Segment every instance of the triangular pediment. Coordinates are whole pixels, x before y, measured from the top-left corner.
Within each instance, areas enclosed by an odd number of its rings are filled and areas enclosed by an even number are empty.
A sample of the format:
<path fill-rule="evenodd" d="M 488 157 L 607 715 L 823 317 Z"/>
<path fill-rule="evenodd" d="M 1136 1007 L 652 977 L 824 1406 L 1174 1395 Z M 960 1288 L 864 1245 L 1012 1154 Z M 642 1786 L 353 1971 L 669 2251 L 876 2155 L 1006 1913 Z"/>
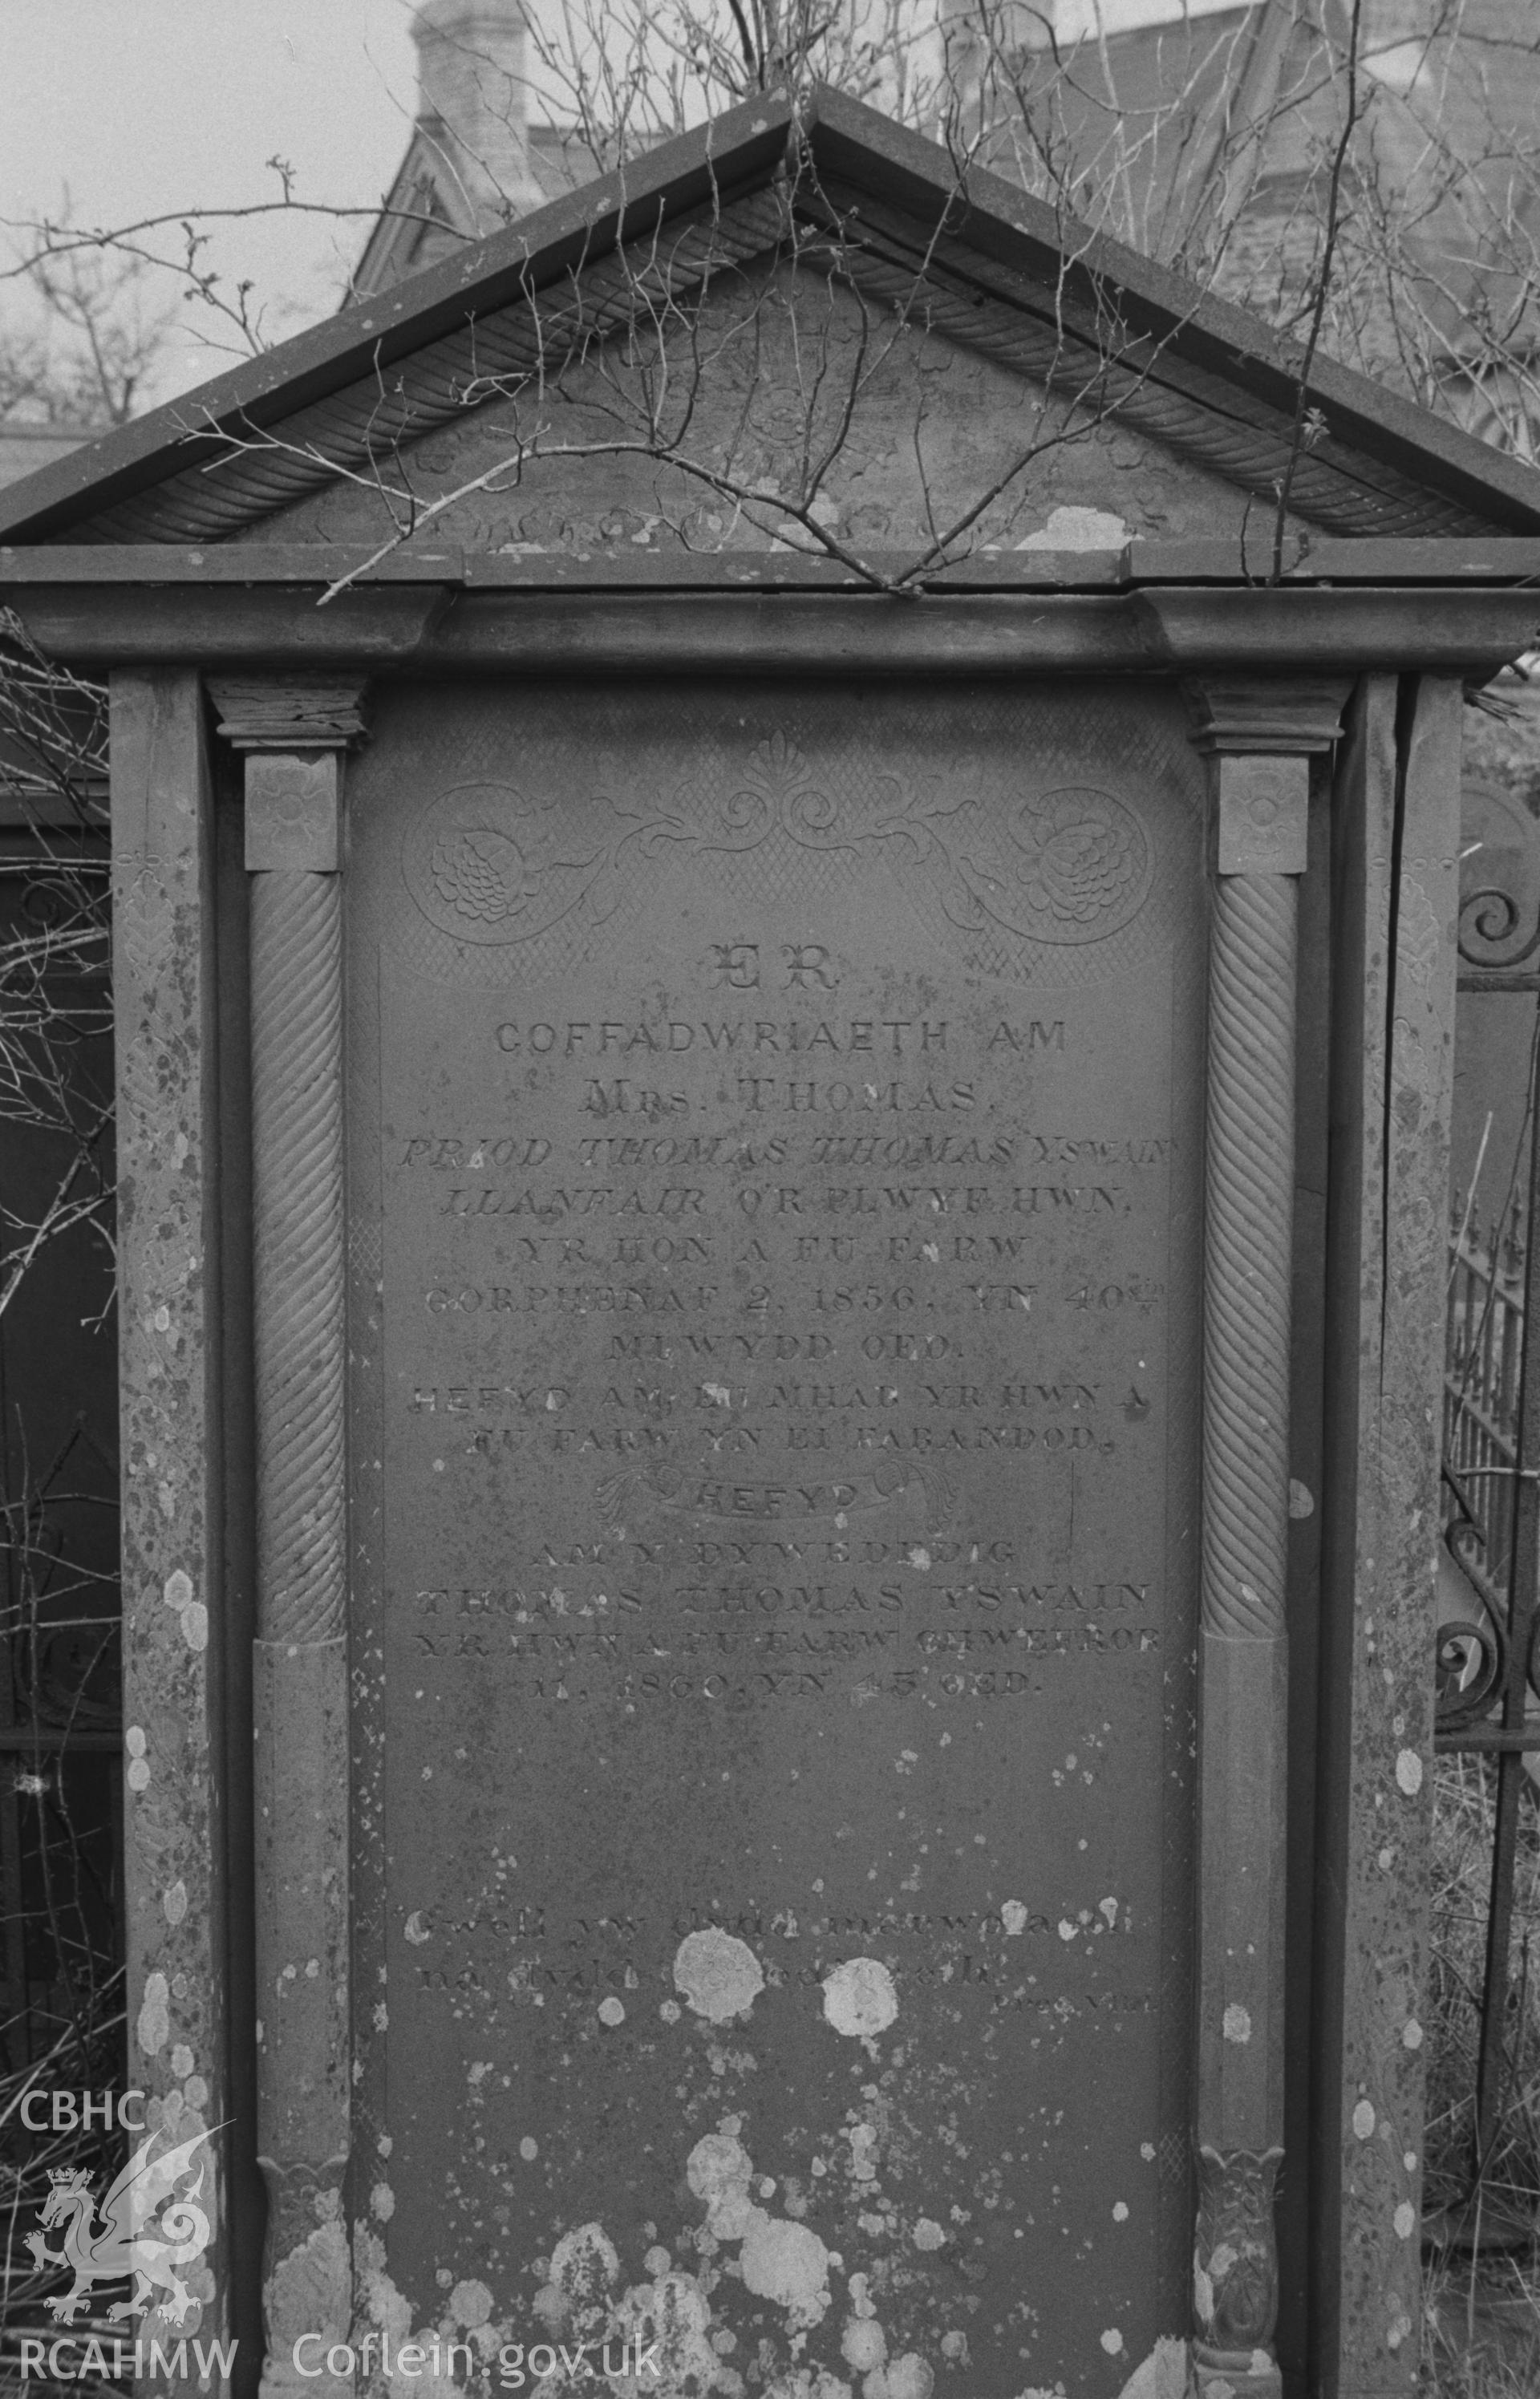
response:
<path fill-rule="evenodd" d="M 675 465 L 625 427 L 608 445 L 588 429 L 647 348 L 694 377 L 701 458 L 720 457 L 750 354 L 786 428 L 825 365 L 817 405 L 803 405 L 803 436 L 846 385 L 871 416 L 864 440 L 850 425 L 847 467 L 874 493 L 873 465 L 927 485 L 921 418 L 935 458 L 948 454 L 949 411 L 979 493 L 1021 456 L 1008 507 L 981 511 L 963 539 L 1021 541 L 1021 525 L 1091 508 L 1129 531 L 1229 532 L 1290 480 L 1293 522 L 1341 535 L 1472 535 L 1540 531 L 1540 475 L 1349 371 L 1317 359 L 1301 406 L 1301 356 L 1267 325 L 1062 218 L 1013 185 L 980 170 L 959 182 L 949 154 L 840 95 L 818 91 L 795 113 L 786 102 L 753 102 L 581 189 L 0 495 L 0 535 L 13 543 L 162 543 L 372 539 L 358 509 L 380 510 L 383 486 L 419 510 L 507 459 L 511 425 L 520 488 L 554 455 L 601 487 L 623 454 L 652 468 Z M 723 473 L 723 539 L 777 539 L 776 513 L 740 500 L 755 481 L 747 446 Z M 507 549 L 520 537 L 484 512 L 446 526 L 453 537 Z M 1179 505 L 1141 523 L 1128 498 L 1155 487 L 1159 461 Z M 959 466 L 945 495 L 910 493 L 904 509 L 946 519 L 966 480 Z M 784 338 L 763 335 L 765 295 L 776 294 Z M 787 481 L 762 460 L 758 479 L 771 495 Z M 907 402 L 897 392 L 901 352 L 913 371 Z M 667 491 L 654 525 L 676 522 Z"/>

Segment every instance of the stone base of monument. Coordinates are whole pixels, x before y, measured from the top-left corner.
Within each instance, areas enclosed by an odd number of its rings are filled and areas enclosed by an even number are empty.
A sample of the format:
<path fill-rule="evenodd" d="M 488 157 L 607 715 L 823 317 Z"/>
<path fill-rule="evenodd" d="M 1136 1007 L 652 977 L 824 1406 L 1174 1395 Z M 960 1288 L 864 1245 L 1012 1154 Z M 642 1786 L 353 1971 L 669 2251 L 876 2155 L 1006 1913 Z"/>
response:
<path fill-rule="evenodd" d="M 1192 2359 L 1192 2389 L 1196 2399 L 1282 2399 L 1281 2370 L 1266 2351 L 1223 2352 L 1195 2344 Z"/>

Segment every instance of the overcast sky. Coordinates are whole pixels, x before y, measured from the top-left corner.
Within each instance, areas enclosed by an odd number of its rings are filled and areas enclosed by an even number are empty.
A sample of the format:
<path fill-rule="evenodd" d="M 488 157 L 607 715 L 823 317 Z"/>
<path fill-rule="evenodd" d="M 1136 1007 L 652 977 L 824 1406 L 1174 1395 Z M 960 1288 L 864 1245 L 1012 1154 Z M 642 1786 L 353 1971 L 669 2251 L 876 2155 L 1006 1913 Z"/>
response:
<path fill-rule="evenodd" d="M 414 103 L 415 55 L 409 34 L 410 0 L 0 0 L 0 213 L 9 222 L 59 210 L 66 189 L 75 221 L 114 224 L 166 210 L 248 205 L 278 197 L 278 181 L 263 162 L 276 153 L 293 164 L 299 198 L 366 206 L 377 200 L 401 159 Z M 335 304 L 348 258 L 361 246 L 366 220 L 248 220 L 217 237 L 217 263 L 234 278 L 250 274 L 269 301 L 269 332 L 291 332 Z M 173 383 L 185 386 L 231 361 L 189 337 Z M 176 248 L 175 231 L 152 237 Z M 207 335 L 224 339 L 209 316 Z"/>
<path fill-rule="evenodd" d="M 299 199 L 366 208 L 376 202 L 399 164 L 414 106 L 415 56 L 409 34 L 412 0 L 0 0 L 0 216 L 9 224 L 61 210 L 66 191 L 74 222 L 115 225 L 159 211 L 245 206 L 277 197 L 277 180 L 264 162 L 276 153 L 292 164 Z M 231 281 L 251 276 L 263 301 L 269 339 L 296 331 L 335 305 L 366 224 L 295 217 L 247 220 L 216 236 L 209 256 Z M 232 352 L 209 346 L 232 340 L 209 311 L 193 308 L 155 398 L 166 398 L 231 363 Z M 1100 0 L 1109 26 L 1180 13 L 1178 0 Z M 1073 34 L 1097 0 L 1060 0 L 1060 29 Z M 0 283 L 0 339 L 18 319 L 20 294 Z M 1234 0 L 1189 0 L 1195 15 Z M 146 237 L 176 249 L 171 230 Z"/>

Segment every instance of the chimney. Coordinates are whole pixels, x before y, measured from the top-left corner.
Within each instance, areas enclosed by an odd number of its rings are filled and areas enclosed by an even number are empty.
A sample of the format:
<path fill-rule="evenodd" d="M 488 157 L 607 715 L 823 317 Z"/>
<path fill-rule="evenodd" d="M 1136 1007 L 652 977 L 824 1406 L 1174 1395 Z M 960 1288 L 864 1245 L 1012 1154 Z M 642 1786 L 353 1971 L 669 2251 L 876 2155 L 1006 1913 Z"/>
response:
<path fill-rule="evenodd" d="M 416 12 L 411 28 L 418 54 L 419 125 L 441 145 L 446 167 L 464 196 L 468 230 L 482 235 L 540 204 L 543 196 L 531 171 L 527 142 L 526 21 L 521 0 L 426 0 Z"/>

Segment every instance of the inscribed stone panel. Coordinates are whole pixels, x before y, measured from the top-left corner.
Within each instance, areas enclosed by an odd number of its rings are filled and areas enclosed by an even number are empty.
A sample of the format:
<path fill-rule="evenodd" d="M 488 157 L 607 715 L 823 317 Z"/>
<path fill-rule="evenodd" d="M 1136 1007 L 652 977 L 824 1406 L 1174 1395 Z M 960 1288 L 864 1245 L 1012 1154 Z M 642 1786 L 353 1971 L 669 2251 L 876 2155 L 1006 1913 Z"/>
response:
<path fill-rule="evenodd" d="M 358 1365 L 356 1406 L 360 2253 L 428 2327 L 482 2305 L 502 2341 L 667 2336 L 723 2392 L 820 2362 L 854 2388 L 886 2357 L 890 2394 L 947 2387 L 1008 2399 L 1030 2383 L 1108 2394 L 1185 2311 L 1190 1796 L 1203 906 L 1198 773 L 1172 701 L 1145 691 L 681 686 L 388 696 L 351 789 L 352 1164 Z"/>

